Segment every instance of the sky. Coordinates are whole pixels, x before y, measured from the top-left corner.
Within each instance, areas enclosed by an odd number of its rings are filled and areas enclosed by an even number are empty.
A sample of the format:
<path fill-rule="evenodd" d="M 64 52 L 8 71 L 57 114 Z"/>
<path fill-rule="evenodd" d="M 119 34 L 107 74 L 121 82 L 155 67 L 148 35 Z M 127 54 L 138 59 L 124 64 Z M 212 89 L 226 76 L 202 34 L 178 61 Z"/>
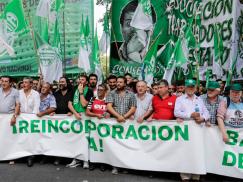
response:
<path fill-rule="evenodd" d="M 103 30 L 103 22 L 99 22 L 97 21 L 101 18 L 103 18 L 105 11 L 105 6 L 99 5 L 100 6 L 96 5 L 96 1 L 98 0 L 94 0 L 94 20 L 95 28 L 97 24 L 97 30 L 99 39 L 101 38 Z"/>

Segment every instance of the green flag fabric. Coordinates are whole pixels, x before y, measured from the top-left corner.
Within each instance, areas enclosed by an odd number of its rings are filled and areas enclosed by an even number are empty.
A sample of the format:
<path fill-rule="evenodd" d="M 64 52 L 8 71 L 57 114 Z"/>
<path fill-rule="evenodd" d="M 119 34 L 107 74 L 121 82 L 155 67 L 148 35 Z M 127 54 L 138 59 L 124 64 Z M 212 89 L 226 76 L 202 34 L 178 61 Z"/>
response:
<path fill-rule="evenodd" d="M 153 83 L 154 74 L 155 70 L 155 65 L 156 65 L 155 61 L 157 56 L 157 51 L 159 40 L 159 38 L 157 38 L 153 44 L 152 42 L 152 44 L 146 55 L 144 59 L 143 65 L 143 69 L 146 70 L 146 74 L 142 76 L 149 86 Z M 142 74 L 144 74 L 144 71 L 142 71 Z"/>
<path fill-rule="evenodd" d="M 213 68 L 213 74 L 215 74 L 217 78 L 221 78 L 223 74 L 222 65 L 223 49 L 223 44 L 222 37 L 218 29 L 217 25 L 215 25 L 214 28 L 214 51 Z"/>
<path fill-rule="evenodd" d="M 27 25 L 25 19 L 22 3 L 22 0 L 12 0 L 5 8 L 2 17 L 5 21 L 7 25 L 7 31 L 10 32 L 22 33 L 23 32 L 27 29 Z"/>

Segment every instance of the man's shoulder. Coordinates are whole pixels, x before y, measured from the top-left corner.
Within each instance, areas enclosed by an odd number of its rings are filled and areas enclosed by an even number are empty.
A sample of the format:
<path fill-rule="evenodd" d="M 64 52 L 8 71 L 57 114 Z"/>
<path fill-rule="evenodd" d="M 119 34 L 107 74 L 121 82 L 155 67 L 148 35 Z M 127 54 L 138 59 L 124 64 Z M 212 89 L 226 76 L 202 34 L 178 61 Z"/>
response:
<path fill-rule="evenodd" d="M 39 92 L 36 91 L 32 89 L 31 91 L 33 95 L 38 95 L 39 97 Z"/>
<path fill-rule="evenodd" d="M 204 95 L 200 95 L 199 98 L 202 98 L 200 99 L 205 100 L 207 98 L 207 94 L 202 94 Z"/>

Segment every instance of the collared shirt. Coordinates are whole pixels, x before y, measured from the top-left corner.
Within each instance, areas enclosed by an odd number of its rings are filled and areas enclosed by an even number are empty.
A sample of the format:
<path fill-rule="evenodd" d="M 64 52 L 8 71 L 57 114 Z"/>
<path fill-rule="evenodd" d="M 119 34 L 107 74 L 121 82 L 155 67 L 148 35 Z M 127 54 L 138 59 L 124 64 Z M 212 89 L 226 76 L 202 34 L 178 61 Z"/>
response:
<path fill-rule="evenodd" d="M 216 116 L 218 107 L 219 107 L 219 103 L 224 99 L 222 96 L 218 96 L 216 102 L 212 103 L 210 103 L 208 99 L 207 94 L 203 94 L 205 95 L 201 95 L 200 97 L 203 101 L 206 107 L 209 112 L 210 116 L 210 120 L 209 118 L 211 124 L 216 124 L 216 120 L 217 120 Z"/>
<path fill-rule="evenodd" d="M 156 95 L 153 97 L 152 104 L 154 112 L 153 113 L 153 117 L 151 118 L 158 120 L 170 120 L 175 119 L 174 114 L 174 110 L 176 99 L 177 97 L 174 95 L 169 96 L 163 99 L 158 95 Z"/>
<path fill-rule="evenodd" d="M 206 120 L 208 120 L 210 117 L 209 113 L 202 99 L 195 95 L 194 94 L 193 99 L 190 99 L 187 94 L 185 94 L 177 98 L 175 105 L 174 115 L 179 118 L 186 119 L 190 119 L 192 113 L 195 112 L 199 112 L 201 117 L 202 117 Z M 200 111 L 196 111 L 196 108 L 200 109 L 198 110 Z"/>
<path fill-rule="evenodd" d="M 15 111 L 16 102 L 17 103 L 19 103 L 19 94 L 17 90 L 13 88 L 10 88 L 10 89 L 9 93 L 5 94 L 2 87 L 1 89 L 0 87 L 0 113 L 14 113 Z"/>
<path fill-rule="evenodd" d="M 134 115 L 135 119 L 137 119 L 142 116 L 148 111 L 151 111 L 152 109 L 152 101 L 153 95 L 148 93 L 145 93 L 145 95 L 143 99 L 139 98 L 137 94 L 135 95 L 137 103 L 137 106 L 136 111 Z"/>
<path fill-rule="evenodd" d="M 115 110 L 117 112 L 121 115 L 123 115 L 127 113 L 130 109 L 132 107 L 137 107 L 137 104 L 135 94 L 127 90 L 125 90 L 125 92 L 124 96 L 121 96 L 119 95 L 117 90 L 110 91 L 106 99 L 106 103 L 112 103 Z"/>
<path fill-rule="evenodd" d="M 48 94 L 46 98 L 45 96 L 45 98 L 41 100 L 39 110 L 40 112 L 44 112 L 46 110 L 50 108 L 56 108 L 56 102 L 55 98 L 52 94 Z M 40 95 L 41 97 L 41 94 Z"/>
<path fill-rule="evenodd" d="M 38 92 L 32 89 L 31 90 L 30 94 L 27 97 L 25 94 L 23 89 L 19 91 L 20 108 L 21 113 L 27 113 L 32 114 L 30 113 L 37 114 L 39 112 L 40 100 L 40 96 Z"/>

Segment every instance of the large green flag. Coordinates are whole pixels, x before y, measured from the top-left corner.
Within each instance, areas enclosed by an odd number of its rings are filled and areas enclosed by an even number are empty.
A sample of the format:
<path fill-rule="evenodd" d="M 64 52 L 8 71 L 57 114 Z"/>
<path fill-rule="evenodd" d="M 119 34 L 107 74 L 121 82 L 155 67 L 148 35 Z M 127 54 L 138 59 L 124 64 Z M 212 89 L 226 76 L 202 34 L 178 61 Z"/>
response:
<path fill-rule="evenodd" d="M 214 28 L 214 52 L 213 67 L 212 72 L 213 70 L 213 74 L 215 74 L 217 78 L 221 78 L 223 74 L 222 65 L 223 49 L 223 44 L 222 37 L 218 29 L 217 25 L 215 25 Z"/>
<path fill-rule="evenodd" d="M 8 3 L 3 12 L 2 17 L 5 21 L 7 25 L 7 31 L 10 32 L 22 33 L 23 32 L 27 29 L 27 25 L 25 19 L 22 3 L 22 0 L 13 0 L 9 3 Z"/>
<path fill-rule="evenodd" d="M 57 12 L 62 8 L 64 8 L 64 0 L 55 0 L 55 9 Z"/>
<path fill-rule="evenodd" d="M 88 38 L 90 34 L 90 32 L 89 19 L 87 15 L 86 18 L 85 27 L 84 34 L 86 38 Z"/>
<path fill-rule="evenodd" d="M 57 48 L 60 49 L 61 52 L 60 36 L 59 28 L 58 21 L 57 19 L 55 23 L 54 34 L 53 42 L 52 46 Z"/>

